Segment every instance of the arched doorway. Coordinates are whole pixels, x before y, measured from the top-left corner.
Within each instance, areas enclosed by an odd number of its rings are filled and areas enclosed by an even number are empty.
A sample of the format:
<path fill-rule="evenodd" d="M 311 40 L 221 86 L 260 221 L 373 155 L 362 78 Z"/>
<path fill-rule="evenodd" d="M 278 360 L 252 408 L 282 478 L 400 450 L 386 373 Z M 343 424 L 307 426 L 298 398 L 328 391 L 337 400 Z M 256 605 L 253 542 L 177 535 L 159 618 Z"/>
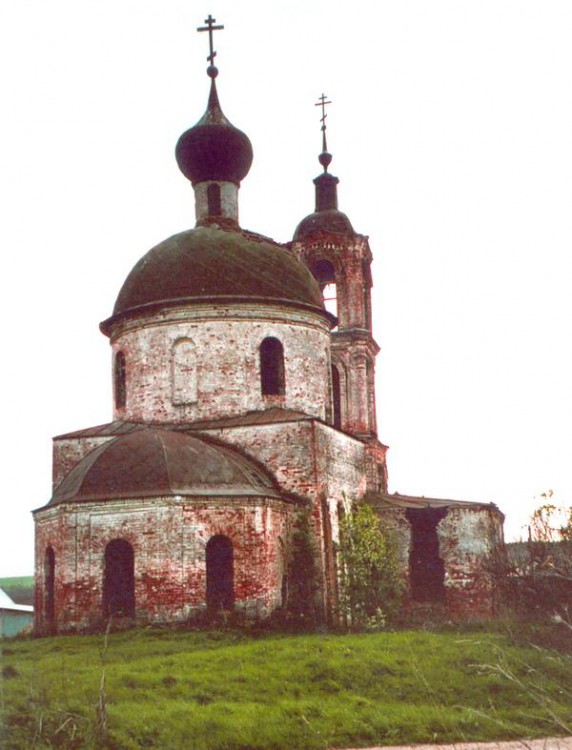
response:
<path fill-rule="evenodd" d="M 45 551 L 44 568 L 44 622 L 47 629 L 53 629 L 55 625 L 55 554 L 52 547 L 48 546 Z"/>
<path fill-rule="evenodd" d="M 446 509 L 421 508 L 423 509 L 407 509 L 406 516 L 411 526 L 411 540 L 409 562 L 411 596 L 413 601 L 429 603 L 435 603 L 442 602 L 445 598 L 445 571 L 444 560 L 440 557 L 439 538 L 437 528 L 439 523 L 447 514 Z"/>
<path fill-rule="evenodd" d="M 103 612 L 106 617 L 117 615 L 125 617 L 134 617 L 135 612 L 134 561 L 134 551 L 130 543 L 122 539 L 117 539 L 110 542 L 105 549 L 105 560 L 103 590 Z"/>
<path fill-rule="evenodd" d="M 233 551 L 232 544 L 229 538 L 223 535 L 215 535 L 209 540 L 206 546 L 206 597 L 207 607 L 212 610 L 227 610 L 232 609 L 234 601 L 233 570 Z"/>

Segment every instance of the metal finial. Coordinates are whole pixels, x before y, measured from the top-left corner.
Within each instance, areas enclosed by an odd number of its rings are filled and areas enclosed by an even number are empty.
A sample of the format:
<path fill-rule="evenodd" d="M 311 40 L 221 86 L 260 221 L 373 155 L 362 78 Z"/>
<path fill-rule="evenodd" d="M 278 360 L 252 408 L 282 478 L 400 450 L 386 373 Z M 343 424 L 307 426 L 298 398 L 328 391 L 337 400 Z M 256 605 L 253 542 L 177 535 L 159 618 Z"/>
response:
<path fill-rule="evenodd" d="M 210 13 L 208 17 L 204 22 L 206 26 L 197 28 L 198 33 L 208 31 L 209 35 L 209 54 L 206 59 L 210 63 L 207 69 L 207 73 L 211 78 L 215 78 L 218 74 L 218 70 L 214 64 L 214 59 L 217 53 L 213 48 L 213 31 L 225 29 L 223 25 L 215 25 L 216 20 Z"/>
<path fill-rule="evenodd" d="M 322 153 L 319 158 L 319 160 L 323 167 L 325 172 L 327 172 L 327 168 L 333 157 L 327 152 L 326 129 L 326 120 L 327 116 L 325 106 L 332 103 L 329 99 L 328 101 L 326 96 L 323 92 L 315 106 L 320 106 L 322 109 L 321 125 L 322 135 Z"/>

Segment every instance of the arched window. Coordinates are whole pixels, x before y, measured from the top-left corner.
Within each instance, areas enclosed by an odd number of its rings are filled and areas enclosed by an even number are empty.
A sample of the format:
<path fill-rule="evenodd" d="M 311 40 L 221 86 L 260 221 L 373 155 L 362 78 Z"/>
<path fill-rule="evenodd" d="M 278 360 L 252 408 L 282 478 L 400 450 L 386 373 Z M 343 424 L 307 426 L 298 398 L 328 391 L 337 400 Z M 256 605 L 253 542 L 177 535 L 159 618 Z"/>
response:
<path fill-rule="evenodd" d="M 48 629 L 54 628 L 55 622 L 55 555 L 52 547 L 48 546 L 45 551 L 44 566 L 44 623 Z"/>
<path fill-rule="evenodd" d="M 220 185 L 216 183 L 210 183 L 207 188 L 207 194 L 208 212 L 209 216 L 220 216 L 222 212 L 221 207 L 221 196 Z"/>
<path fill-rule="evenodd" d="M 261 390 L 263 395 L 283 395 L 285 392 L 285 382 L 284 353 L 282 343 L 277 339 L 273 337 L 268 337 L 263 340 L 260 346 L 260 360 Z"/>
<path fill-rule="evenodd" d="M 342 429 L 341 395 L 340 374 L 338 367 L 332 363 L 331 369 L 332 387 L 333 424 L 336 429 Z"/>
<path fill-rule="evenodd" d="M 212 610 L 228 610 L 232 609 L 234 601 L 233 558 L 233 551 L 232 544 L 229 538 L 223 535 L 217 535 L 210 538 L 206 546 L 206 599 L 207 607 Z"/>
<path fill-rule="evenodd" d="M 126 369 L 125 356 L 122 351 L 118 351 L 115 356 L 114 365 L 114 396 L 116 409 L 123 408 L 126 404 Z"/>
<path fill-rule="evenodd" d="M 125 617 L 134 617 L 135 613 L 134 557 L 134 551 L 130 543 L 122 539 L 115 539 L 106 546 L 104 564 L 103 597 L 103 610 L 104 616 L 119 615 Z"/>
<path fill-rule="evenodd" d="M 336 275 L 334 266 L 330 261 L 322 259 L 315 262 L 312 268 L 312 272 L 318 283 L 322 292 L 324 303 L 326 310 L 336 316 L 338 315 Z"/>
<path fill-rule="evenodd" d="M 176 341 L 173 345 L 171 352 L 171 369 L 172 401 L 174 405 L 179 405 L 197 402 L 197 374 L 195 344 L 189 339 L 183 338 Z"/>

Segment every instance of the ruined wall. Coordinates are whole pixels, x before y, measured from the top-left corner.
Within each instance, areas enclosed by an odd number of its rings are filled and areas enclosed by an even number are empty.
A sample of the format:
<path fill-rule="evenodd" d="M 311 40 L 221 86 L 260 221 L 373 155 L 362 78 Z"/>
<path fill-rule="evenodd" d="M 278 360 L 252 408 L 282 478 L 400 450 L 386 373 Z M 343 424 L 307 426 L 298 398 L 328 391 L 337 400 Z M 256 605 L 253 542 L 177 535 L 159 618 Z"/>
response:
<path fill-rule="evenodd" d="M 278 306 L 224 305 L 191 306 L 120 324 L 113 330 L 112 345 L 114 353 L 123 352 L 125 357 L 126 405 L 115 407 L 114 419 L 182 423 L 241 414 L 276 406 L 298 410 L 323 419 L 330 402 L 329 377 L 329 324 L 320 314 Z M 284 394 L 264 395 L 261 390 L 260 345 L 267 336 L 277 338 L 284 347 Z M 183 361 L 174 361 L 174 348 L 178 342 L 185 342 L 186 348 Z M 181 389 L 180 382 L 188 383 L 186 389 Z"/>
<path fill-rule="evenodd" d="M 433 516 L 436 547 L 434 551 L 423 550 L 428 556 L 422 563 L 427 567 L 435 566 L 434 571 L 442 570 L 441 586 L 437 585 L 434 577 L 427 570 L 421 571 L 422 581 L 416 580 L 415 561 L 412 556 L 414 541 L 412 526 L 416 523 L 414 516 L 409 516 L 410 508 L 378 506 L 377 511 L 382 525 L 393 533 L 396 541 L 399 568 L 407 586 L 406 610 L 418 604 L 425 606 L 437 605 L 444 608 L 450 618 L 462 620 L 476 620 L 489 619 L 495 615 L 497 606 L 493 562 L 503 547 L 502 515 L 495 507 L 475 503 L 473 507 L 465 503 L 438 508 L 422 507 L 423 498 L 417 498 L 419 504 L 414 513 L 426 512 Z M 415 596 L 420 587 L 426 586 L 419 599 Z"/>
<path fill-rule="evenodd" d="M 55 564 L 55 631 L 60 632 L 100 626 L 104 620 L 103 603 L 103 583 L 106 546 L 113 540 L 124 539 L 134 550 L 135 600 L 135 620 L 142 623 L 183 621 L 206 610 L 206 543 L 214 535 L 224 535 L 232 542 L 234 561 L 234 609 L 250 618 L 265 617 L 281 603 L 282 576 L 284 569 L 283 550 L 294 515 L 294 507 L 286 502 L 248 498 L 218 499 L 158 498 L 144 501 L 123 501 L 52 507 L 36 513 L 36 628 L 39 633 L 50 629 L 46 619 L 46 548 L 53 548 Z"/>
<path fill-rule="evenodd" d="M 445 582 L 447 606 L 452 615 L 461 619 L 486 619 L 492 617 L 496 612 L 495 585 L 492 568 L 493 557 L 503 543 L 502 516 L 496 509 L 478 506 L 474 509 L 464 508 L 450 508 L 445 518 L 439 523 L 438 530 L 441 555 L 444 561 L 446 574 Z"/>

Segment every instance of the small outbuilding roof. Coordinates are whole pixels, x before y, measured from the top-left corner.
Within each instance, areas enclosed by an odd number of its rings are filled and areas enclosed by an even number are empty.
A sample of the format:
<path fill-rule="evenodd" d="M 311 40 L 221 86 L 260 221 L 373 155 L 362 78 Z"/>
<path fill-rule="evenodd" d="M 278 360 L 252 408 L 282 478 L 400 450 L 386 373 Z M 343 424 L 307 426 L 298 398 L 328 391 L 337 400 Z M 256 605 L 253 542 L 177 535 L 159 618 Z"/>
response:
<path fill-rule="evenodd" d="M 0 588 L 0 610 L 7 610 L 21 612 L 33 612 L 34 609 L 33 606 L 16 604 L 3 589 Z"/>

